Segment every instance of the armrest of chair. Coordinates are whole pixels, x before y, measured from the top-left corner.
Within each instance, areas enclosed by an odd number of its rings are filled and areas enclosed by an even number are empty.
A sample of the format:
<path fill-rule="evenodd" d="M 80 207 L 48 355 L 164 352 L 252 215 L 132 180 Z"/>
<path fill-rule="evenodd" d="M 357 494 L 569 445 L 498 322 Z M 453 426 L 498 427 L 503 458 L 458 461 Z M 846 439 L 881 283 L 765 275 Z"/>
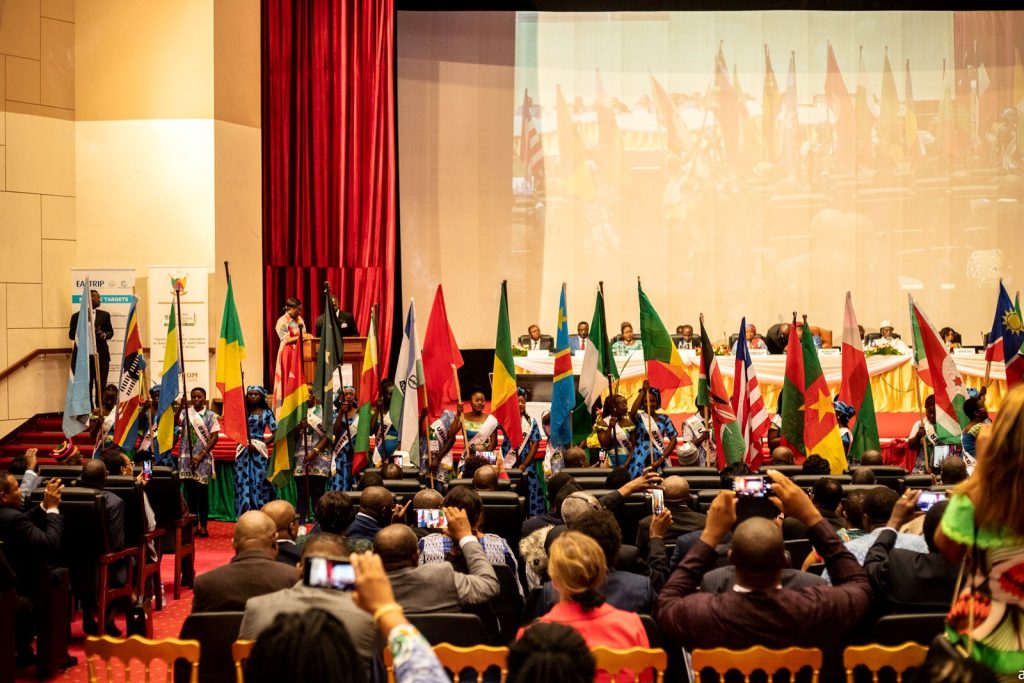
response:
<path fill-rule="evenodd" d="M 178 528 L 182 528 L 190 525 L 197 520 L 197 516 L 190 513 L 185 515 L 180 519 L 172 521 L 172 526 Z"/>
<path fill-rule="evenodd" d="M 118 551 L 111 552 L 100 556 L 98 559 L 100 564 L 103 565 L 110 564 L 119 560 L 135 556 L 139 554 L 139 546 L 130 546 Z"/>
<path fill-rule="evenodd" d="M 144 544 L 154 541 L 165 536 L 167 532 L 167 530 L 163 528 L 158 528 L 153 531 L 143 535 L 143 540 Z"/>

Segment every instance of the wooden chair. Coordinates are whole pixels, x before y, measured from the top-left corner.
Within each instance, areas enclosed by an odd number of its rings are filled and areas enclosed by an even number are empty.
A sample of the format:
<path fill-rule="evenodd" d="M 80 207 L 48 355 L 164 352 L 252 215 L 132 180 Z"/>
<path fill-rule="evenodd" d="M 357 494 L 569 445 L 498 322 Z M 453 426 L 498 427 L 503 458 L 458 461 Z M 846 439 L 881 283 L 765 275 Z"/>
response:
<path fill-rule="evenodd" d="M 244 683 L 244 667 L 245 661 L 249 658 L 255 641 L 253 640 L 236 640 L 232 646 L 232 656 L 234 663 L 236 678 L 236 683 Z"/>
<path fill-rule="evenodd" d="M 84 649 L 88 671 L 88 680 L 92 683 L 99 681 L 94 658 L 98 657 L 105 662 L 105 679 L 108 683 L 118 677 L 112 676 L 113 660 L 119 660 L 123 667 L 123 678 L 126 682 L 131 680 L 130 669 L 130 660 L 135 659 L 142 663 L 145 671 L 145 682 L 150 682 L 150 665 L 153 660 L 163 660 L 166 664 L 166 683 L 173 681 L 174 663 L 176 659 L 185 659 L 190 665 L 190 683 L 198 683 L 198 667 L 200 652 L 199 641 L 172 639 L 151 640 L 137 636 L 126 638 L 104 637 L 88 637 L 84 644 Z"/>
<path fill-rule="evenodd" d="M 812 683 L 817 683 L 822 663 L 822 654 L 819 649 L 793 647 L 782 650 L 776 650 L 758 646 L 754 646 L 743 650 L 731 650 L 724 648 L 718 648 L 706 650 L 696 649 L 692 652 L 692 668 L 698 680 L 702 670 L 709 668 L 715 671 L 720 681 L 722 674 L 730 670 L 736 670 L 743 675 L 745 681 L 749 681 L 751 673 L 761 670 L 770 675 L 782 669 L 788 669 L 792 676 L 805 667 L 809 667 L 812 672 Z"/>
<path fill-rule="evenodd" d="M 482 645 L 471 647 L 462 647 L 443 643 L 432 647 L 443 667 L 452 672 L 454 680 L 462 680 L 461 672 L 468 668 L 477 672 L 477 682 L 481 683 L 484 679 L 484 674 L 490 667 L 497 667 L 500 671 L 499 681 L 504 681 L 507 675 L 506 662 L 509 650 L 505 647 L 497 647 Z"/>
<path fill-rule="evenodd" d="M 879 673 L 882 668 L 888 667 L 894 670 L 897 683 L 902 683 L 904 673 L 907 669 L 919 667 L 923 662 L 927 653 L 927 647 L 913 642 L 908 642 L 901 645 L 892 647 L 874 644 L 862 646 L 850 646 L 845 649 L 843 657 L 847 683 L 852 683 L 854 679 L 854 669 L 859 666 L 864 666 L 871 672 L 873 683 L 877 683 L 879 679 Z"/>
<path fill-rule="evenodd" d="M 597 671 L 606 671 L 614 681 L 620 671 L 633 671 L 633 682 L 640 681 L 644 671 L 651 668 L 655 670 L 655 683 L 662 683 L 668 662 L 667 653 L 662 649 L 636 648 L 622 650 L 603 647 L 596 647 L 591 650 L 596 662 Z"/>

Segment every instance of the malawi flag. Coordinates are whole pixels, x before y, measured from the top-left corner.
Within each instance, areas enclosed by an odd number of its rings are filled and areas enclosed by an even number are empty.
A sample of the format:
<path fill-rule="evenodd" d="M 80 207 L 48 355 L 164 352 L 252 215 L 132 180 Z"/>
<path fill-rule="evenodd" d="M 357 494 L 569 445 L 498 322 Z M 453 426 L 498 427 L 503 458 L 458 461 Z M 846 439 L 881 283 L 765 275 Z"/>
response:
<path fill-rule="evenodd" d="M 563 282 L 561 289 L 556 336 L 551 411 L 551 433 L 548 439 L 554 448 L 564 448 L 573 444 L 573 427 L 572 414 L 575 402 L 575 393 L 571 354 L 569 346 L 569 337 L 566 300 L 566 286 Z"/>
<path fill-rule="evenodd" d="M 459 347 L 449 323 L 447 316 L 442 287 L 438 285 L 427 326 L 422 349 L 422 362 L 428 409 L 432 419 L 437 419 L 446 408 L 454 408 L 460 400 L 457 375 L 457 370 L 464 364 Z"/>
<path fill-rule="evenodd" d="M 1018 307 L 1011 299 L 1001 280 L 993 324 L 988 337 L 985 360 L 989 362 L 1004 362 L 1006 369 L 1006 379 L 1008 387 L 1012 387 L 1024 380 L 1024 358 L 1019 354 L 1024 338 L 1024 321 L 1022 321 Z"/>
<path fill-rule="evenodd" d="M 665 397 L 662 407 L 667 407 L 675 390 L 681 387 L 690 386 L 692 382 L 683 365 L 681 357 L 667 330 L 638 281 L 641 337 L 648 378 L 650 385 L 660 390 Z"/>
<path fill-rule="evenodd" d="M 138 325 L 137 308 L 138 298 L 133 296 L 127 322 L 122 359 L 122 365 L 118 387 L 119 395 L 114 428 L 114 444 L 120 447 L 130 449 L 134 448 L 138 430 L 138 419 L 141 408 L 140 386 L 141 372 L 147 366 L 142 354 L 142 346 Z"/>
<path fill-rule="evenodd" d="M 596 296 L 595 307 L 585 350 L 576 398 L 576 405 L 573 411 L 573 439 L 576 443 L 590 435 L 593 427 L 593 410 L 595 405 L 609 388 L 609 378 L 619 378 L 618 370 L 611 355 L 607 332 L 603 293 L 599 287 Z"/>
<path fill-rule="evenodd" d="M 522 429 L 518 403 L 515 367 L 513 362 L 511 337 L 507 301 L 507 281 L 503 281 L 501 287 L 492 378 L 491 412 L 495 416 L 509 441 L 513 452 L 517 451 L 522 442 Z"/>
<path fill-rule="evenodd" d="M 963 404 L 969 396 L 960 374 L 937 332 L 911 295 L 909 299 L 915 363 L 920 379 L 932 389 L 935 396 L 936 418 L 935 431 L 942 444 L 960 444 L 962 429 L 969 421 L 964 413 Z"/>
<path fill-rule="evenodd" d="M 357 432 L 354 445 L 354 454 L 352 468 L 353 475 L 358 473 L 368 465 L 369 440 L 373 425 L 371 423 L 373 407 L 379 392 L 380 377 L 378 367 L 376 308 L 374 305 L 371 315 L 358 387 L 358 396 L 359 402 Z"/>
<path fill-rule="evenodd" d="M 245 345 L 237 309 L 234 299 L 232 283 L 229 279 L 223 313 L 221 330 L 217 348 L 217 360 L 216 385 L 223 398 L 223 415 L 220 420 L 221 432 L 238 444 L 248 444 L 248 429 L 245 405 L 245 389 L 242 384 L 241 363 L 245 356 Z"/>
<path fill-rule="evenodd" d="M 715 441 L 719 470 L 732 463 L 744 461 L 746 448 L 740 424 L 737 420 L 723 381 L 712 344 L 704 326 L 702 314 L 700 320 L 701 350 L 701 361 L 696 404 L 699 408 L 709 408 L 711 419 L 711 426 Z"/>
<path fill-rule="evenodd" d="M 838 399 L 854 407 L 855 415 L 852 425 L 851 443 L 849 455 L 857 461 L 866 450 L 880 450 L 880 445 L 872 392 L 857 321 L 853 307 L 851 293 L 846 293 L 842 348 L 842 381 Z"/>
<path fill-rule="evenodd" d="M 275 438 L 273 461 L 268 474 L 268 480 L 280 489 L 287 484 L 293 465 L 294 443 L 299 424 L 306 419 L 309 390 L 304 376 L 301 349 L 298 343 L 283 343 L 279 352 L 274 394 L 275 402 L 275 415 L 278 423 Z"/>

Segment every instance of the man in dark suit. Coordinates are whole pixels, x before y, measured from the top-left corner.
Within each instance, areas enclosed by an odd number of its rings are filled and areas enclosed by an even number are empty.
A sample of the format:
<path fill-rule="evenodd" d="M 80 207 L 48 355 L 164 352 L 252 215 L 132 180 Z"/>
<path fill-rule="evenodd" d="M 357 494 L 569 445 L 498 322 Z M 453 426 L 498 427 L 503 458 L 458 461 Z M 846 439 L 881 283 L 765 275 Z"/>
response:
<path fill-rule="evenodd" d="M 337 298 L 331 294 L 332 305 L 334 306 L 339 326 L 339 333 L 341 337 L 354 337 L 359 336 L 359 332 L 354 317 L 350 312 L 341 310 L 338 306 Z M 322 337 L 326 317 L 326 313 L 321 313 L 318 317 L 315 323 L 315 329 L 317 337 Z"/>
<path fill-rule="evenodd" d="M 589 324 L 585 321 L 580 321 L 577 327 L 577 334 L 570 336 L 569 340 L 571 353 L 575 353 L 579 351 L 585 351 L 590 342 L 589 337 Z"/>
<path fill-rule="evenodd" d="M 370 486 L 362 491 L 359 503 L 360 509 L 345 533 L 346 539 L 364 539 L 373 542 L 378 532 L 386 525 L 396 518 L 400 519 L 404 518 L 405 508 L 409 505 L 396 507 L 393 494 L 382 486 Z"/>
<path fill-rule="evenodd" d="M 22 512 L 22 492 L 14 476 L 6 475 L 0 481 L 0 540 L 4 555 L 15 573 L 15 586 L 18 598 L 16 625 L 16 657 L 18 665 L 30 664 L 34 657 L 31 646 L 35 631 L 33 613 L 33 605 L 36 601 L 40 584 L 39 577 L 47 561 L 55 559 L 60 547 L 64 521 L 59 511 L 62 485 L 59 479 L 52 479 L 47 483 L 43 503 L 26 513 Z"/>
<path fill-rule="evenodd" d="M 81 486 L 98 490 L 106 510 L 108 539 L 110 551 L 120 551 L 124 546 L 125 522 L 125 507 L 123 499 L 104 490 L 108 473 L 107 468 L 102 459 L 89 459 L 83 466 L 80 480 Z M 73 585 L 79 592 L 83 607 L 83 630 L 89 635 L 96 635 L 98 629 L 95 619 L 95 614 L 98 586 L 98 575 L 96 566 L 91 563 L 78 563 L 70 567 Z M 123 585 L 128 579 L 128 569 L 125 561 L 120 561 L 111 567 L 110 580 L 112 585 Z M 107 615 L 106 633 L 115 637 L 120 637 L 120 631 L 114 624 L 114 609 L 109 609 Z"/>
<path fill-rule="evenodd" d="M 114 335 L 109 312 L 100 309 L 100 293 L 96 290 L 91 290 L 90 294 L 94 320 L 96 352 L 98 356 L 99 372 L 99 387 L 106 387 L 110 361 L 110 354 L 107 343 Z M 76 310 L 71 317 L 69 328 L 69 339 L 75 340 L 79 314 Z M 72 355 L 71 367 L 74 367 L 77 354 L 77 346 Z M 90 377 L 95 380 L 93 365 L 90 363 Z"/>
<path fill-rule="evenodd" d="M 554 339 L 549 335 L 542 335 L 540 328 L 537 324 L 531 324 L 528 329 L 528 335 L 520 338 L 520 345 L 524 346 L 527 350 L 547 350 L 549 351 L 554 349 Z"/>
<path fill-rule="evenodd" d="M 706 521 L 706 515 L 695 511 L 690 508 L 691 497 L 689 484 L 683 477 L 671 476 L 664 479 L 663 486 L 665 507 L 671 513 L 673 522 L 670 528 L 664 536 L 665 542 L 673 544 L 680 535 L 703 529 Z M 653 517 L 649 515 L 640 520 L 637 533 L 636 545 L 642 557 L 647 555 L 649 543 L 651 521 Z"/>
<path fill-rule="evenodd" d="M 277 530 L 273 520 L 264 512 L 252 510 L 245 513 L 239 518 L 234 531 L 233 543 L 236 553 L 228 565 L 219 567 L 199 576 L 195 580 L 192 613 L 226 611 L 243 611 L 249 598 L 293 587 L 300 578 L 296 565 L 289 566 L 277 561 Z"/>
<path fill-rule="evenodd" d="M 287 500 L 275 500 L 264 505 L 261 511 L 272 519 L 276 526 L 277 561 L 295 567 L 299 562 L 301 555 L 301 550 L 295 542 L 297 536 L 299 525 L 295 509 Z"/>

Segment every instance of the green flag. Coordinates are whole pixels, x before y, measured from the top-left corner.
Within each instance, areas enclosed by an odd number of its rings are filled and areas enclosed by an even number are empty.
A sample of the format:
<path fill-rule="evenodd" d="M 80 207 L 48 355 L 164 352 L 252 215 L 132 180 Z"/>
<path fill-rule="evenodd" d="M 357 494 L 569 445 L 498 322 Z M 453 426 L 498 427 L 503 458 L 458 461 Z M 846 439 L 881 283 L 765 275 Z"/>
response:
<path fill-rule="evenodd" d="M 313 386 L 313 394 L 322 404 L 322 424 L 325 434 L 332 434 L 334 422 L 334 376 L 343 359 L 343 341 L 337 316 L 336 305 L 328 288 L 325 297 L 324 321 L 315 368 Z"/>
<path fill-rule="evenodd" d="M 576 397 L 576 405 L 573 411 L 573 441 L 577 443 L 589 435 L 593 427 L 593 407 L 609 387 L 609 378 L 617 379 L 619 375 L 618 370 L 611 356 L 605 320 L 603 293 L 599 288 L 596 295 L 594 312 L 584 353 L 583 365 L 581 370 Z"/>

